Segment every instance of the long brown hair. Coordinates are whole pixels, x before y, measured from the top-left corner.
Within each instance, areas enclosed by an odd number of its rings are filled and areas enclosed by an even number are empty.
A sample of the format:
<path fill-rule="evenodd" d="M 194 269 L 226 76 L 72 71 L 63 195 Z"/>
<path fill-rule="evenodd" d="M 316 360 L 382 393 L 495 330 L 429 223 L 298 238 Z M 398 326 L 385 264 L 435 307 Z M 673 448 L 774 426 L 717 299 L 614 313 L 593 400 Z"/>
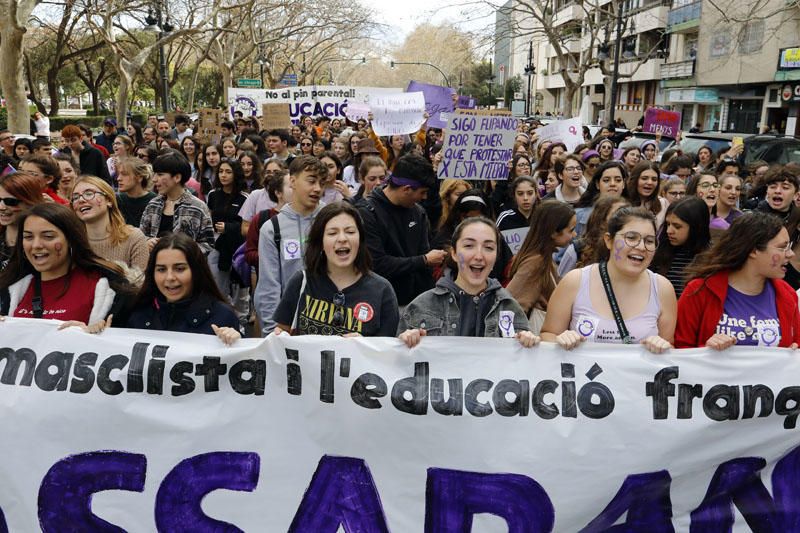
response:
<path fill-rule="evenodd" d="M 97 272 L 109 277 L 109 285 L 117 292 L 131 292 L 132 288 L 125 280 L 123 270 L 119 266 L 100 257 L 91 249 L 85 226 L 70 207 L 55 203 L 47 202 L 34 205 L 21 215 L 18 223 L 20 233 L 22 233 L 26 219 L 31 216 L 40 217 L 59 229 L 64 235 L 69 247 L 70 268 L 75 267 L 92 272 Z M 14 252 L 5 270 L 0 273 L 0 287 L 7 287 L 18 281 L 29 274 L 40 275 L 28 260 L 23 249 L 23 238 L 18 238 L 15 247 Z M 65 280 L 64 293 L 67 289 L 68 276 Z"/>
<path fill-rule="evenodd" d="M 327 223 L 333 218 L 344 213 L 354 219 L 359 235 L 359 245 L 353 265 L 354 270 L 360 274 L 365 275 L 371 271 L 372 261 L 366 242 L 366 234 L 361 217 L 357 209 L 347 202 L 335 202 L 322 208 L 316 216 L 309 230 L 306 246 L 305 261 L 306 271 L 309 276 L 321 278 L 328 274 L 328 260 L 323 247 L 323 240 Z"/>
<path fill-rule="evenodd" d="M 624 208 L 631 205 L 626 199 L 621 197 L 606 196 L 598 198 L 586 225 L 586 232 L 580 241 L 583 245 L 576 263 L 576 268 L 578 268 L 599 262 L 601 260 L 608 255 L 608 249 L 605 244 L 604 238 L 607 228 L 607 222 L 608 216 L 614 205 L 621 204 Z"/>
<path fill-rule="evenodd" d="M 510 276 L 513 277 L 522 262 L 530 256 L 539 255 L 547 260 L 542 261 L 538 272 L 534 272 L 535 277 L 544 277 L 553 268 L 552 255 L 556 251 L 556 246 L 551 235 L 564 230 L 575 215 L 574 209 L 568 204 L 555 200 L 548 200 L 541 203 L 532 213 L 530 223 L 530 228 L 524 241 L 513 261 Z"/>
<path fill-rule="evenodd" d="M 626 184 L 625 190 L 623 195 L 630 201 L 633 206 L 637 206 L 641 205 L 656 215 L 660 212 L 662 207 L 660 202 L 659 195 L 661 181 L 660 178 L 660 169 L 657 163 L 646 161 L 637 164 L 632 170 Z M 641 174 L 649 169 L 657 173 L 656 186 L 652 194 L 647 198 L 641 197 L 638 190 L 638 182 Z"/>
<path fill-rule="evenodd" d="M 743 268 L 749 257 L 750 253 L 756 250 L 761 251 L 765 250 L 770 240 L 777 236 L 783 226 L 783 222 L 776 216 L 759 212 L 750 212 L 743 215 L 734 220 L 729 229 L 715 242 L 711 248 L 697 257 L 693 265 L 687 269 L 687 280 L 698 278 L 707 278 L 721 271 L 737 271 Z"/>

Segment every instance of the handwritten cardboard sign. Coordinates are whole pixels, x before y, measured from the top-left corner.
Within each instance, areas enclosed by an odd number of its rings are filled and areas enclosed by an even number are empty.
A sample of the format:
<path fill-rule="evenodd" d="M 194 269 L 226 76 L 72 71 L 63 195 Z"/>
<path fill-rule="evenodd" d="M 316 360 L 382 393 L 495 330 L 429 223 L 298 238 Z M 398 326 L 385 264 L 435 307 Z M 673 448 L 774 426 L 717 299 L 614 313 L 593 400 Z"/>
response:
<path fill-rule="evenodd" d="M 425 111 L 425 100 L 422 92 L 411 92 L 409 93 L 398 93 L 372 96 L 369 103 L 373 115 L 372 128 L 377 135 L 382 136 L 409 134 L 418 131 L 425 121 L 424 115 Z"/>
<path fill-rule="evenodd" d="M 450 114 L 450 121 L 446 133 L 442 150 L 443 158 L 438 169 L 438 179 L 453 178 L 473 180 L 503 180 L 508 178 L 508 163 L 511 159 L 518 120 L 507 113 L 498 114 L 491 110 L 462 110 L 458 109 Z"/>
<path fill-rule="evenodd" d="M 269 130 L 276 129 L 289 129 L 292 125 L 289 113 L 289 104 L 278 104 L 266 103 L 262 105 L 262 119 L 261 124 L 263 129 Z"/>

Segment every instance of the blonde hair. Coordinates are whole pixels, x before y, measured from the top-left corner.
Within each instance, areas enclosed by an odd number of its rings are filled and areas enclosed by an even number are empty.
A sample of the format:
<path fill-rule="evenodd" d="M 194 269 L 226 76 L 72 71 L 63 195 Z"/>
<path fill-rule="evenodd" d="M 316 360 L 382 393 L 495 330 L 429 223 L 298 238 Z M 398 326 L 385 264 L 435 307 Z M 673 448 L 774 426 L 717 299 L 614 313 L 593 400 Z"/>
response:
<path fill-rule="evenodd" d="M 447 219 L 451 211 L 451 207 L 448 202 L 449 195 L 459 186 L 463 186 L 465 190 L 469 190 L 471 188 L 468 182 L 462 179 L 454 179 L 450 178 L 448 179 L 444 179 L 441 184 L 439 194 L 441 200 L 442 212 L 436 228 L 440 228 Z"/>
<path fill-rule="evenodd" d="M 120 158 L 117 166 L 118 170 L 124 170 L 136 176 L 140 181 L 142 188 L 149 191 L 152 186 L 152 179 L 153 173 L 151 165 L 136 157 L 129 156 Z"/>
<path fill-rule="evenodd" d="M 109 233 L 109 240 L 112 245 L 117 245 L 127 240 L 132 233 L 132 228 L 126 225 L 124 218 L 118 206 L 116 196 L 112 188 L 103 180 L 97 177 L 89 175 L 81 175 L 75 182 L 70 193 L 70 198 L 76 186 L 80 183 L 87 183 L 95 187 L 106 197 L 110 204 L 108 209 Z"/>

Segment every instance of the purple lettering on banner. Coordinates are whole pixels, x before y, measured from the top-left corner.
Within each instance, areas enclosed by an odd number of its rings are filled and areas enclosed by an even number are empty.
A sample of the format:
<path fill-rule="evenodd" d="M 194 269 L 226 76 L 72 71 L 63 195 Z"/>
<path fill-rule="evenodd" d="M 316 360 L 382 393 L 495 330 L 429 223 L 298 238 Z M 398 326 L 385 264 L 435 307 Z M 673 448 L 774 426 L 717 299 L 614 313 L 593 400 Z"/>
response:
<path fill-rule="evenodd" d="M 503 518 L 508 526 L 508 533 L 544 533 L 552 530 L 555 519 L 555 512 L 552 502 L 543 488 L 534 480 L 527 476 L 516 474 L 493 474 L 434 468 L 427 470 L 425 533 L 468 533 L 472 531 L 473 515 L 481 513 L 488 513 Z"/>
<path fill-rule="evenodd" d="M 389 532 L 379 495 L 370 471 L 363 459 L 326 456 L 322 457 L 288 531 L 292 533 L 336 533 L 342 525 L 346 532 L 383 533 Z"/>
<path fill-rule="evenodd" d="M 785 533 L 791 530 L 783 528 L 781 517 L 771 496 L 761 480 L 759 472 L 768 464 L 762 457 L 737 458 L 720 464 L 716 470 L 702 502 L 691 514 L 690 533 L 725 533 L 731 531 L 735 520 L 734 504 L 753 532 Z M 795 498 L 789 508 L 796 506 Z"/>
<path fill-rule="evenodd" d="M 800 506 L 798 506 L 798 497 L 800 497 L 800 447 L 796 447 L 777 462 L 772 474 L 772 491 L 776 507 L 783 512 L 783 532 L 800 533 Z"/>
<path fill-rule="evenodd" d="M 462 95 L 458 95 L 457 107 L 460 109 L 473 109 L 477 106 L 474 98 L 470 96 Z"/>
<path fill-rule="evenodd" d="M 457 94 L 455 90 L 451 88 L 414 81 L 412 80 L 407 87 L 406 92 L 423 92 L 425 100 L 426 112 L 430 115 L 426 126 L 434 128 L 448 128 L 448 123 L 440 118 L 440 113 L 444 112 L 448 113 L 454 111 L 454 104 L 452 95 Z"/>
<path fill-rule="evenodd" d="M 94 493 L 107 490 L 122 490 L 142 492 L 145 484 L 147 463 L 145 455 L 116 451 L 96 451 L 66 457 L 53 465 L 46 474 L 41 484 L 38 497 L 38 519 L 43 532 L 86 531 L 109 533 L 125 533 L 125 530 L 98 517 L 91 512 L 92 497 Z"/>
<path fill-rule="evenodd" d="M 212 452 L 191 457 L 182 461 L 169 472 L 161 484 L 157 493 L 155 512 L 156 525 L 159 532 L 179 533 L 183 532 L 202 533 L 208 532 L 223 533 L 242 533 L 242 530 L 231 524 L 208 517 L 202 510 L 201 503 L 204 497 L 215 490 L 223 489 L 252 492 L 258 484 L 260 465 L 260 458 L 258 454 L 250 452 Z"/>
<path fill-rule="evenodd" d="M 672 515 L 672 506 L 670 496 L 671 478 L 667 470 L 627 476 L 621 487 L 612 500 L 595 519 L 594 518 L 580 533 L 590 533 L 612 531 L 622 533 L 627 532 L 646 531 L 650 533 L 671 533 L 675 531 L 671 521 Z M 615 525 L 624 513 L 626 516 L 624 524 Z"/>

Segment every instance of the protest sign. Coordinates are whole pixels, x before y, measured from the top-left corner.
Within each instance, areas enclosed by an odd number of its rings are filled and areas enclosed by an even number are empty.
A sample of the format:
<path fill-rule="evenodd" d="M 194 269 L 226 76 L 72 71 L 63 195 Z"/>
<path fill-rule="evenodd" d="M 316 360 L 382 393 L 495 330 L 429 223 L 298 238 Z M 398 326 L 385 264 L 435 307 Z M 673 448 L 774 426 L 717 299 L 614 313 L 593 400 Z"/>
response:
<path fill-rule="evenodd" d="M 568 152 L 572 152 L 579 144 L 583 143 L 583 133 L 581 119 L 577 117 L 569 119 L 554 121 L 535 130 L 539 137 L 539 142 L 547 140 L 555 142 L 563 142 L 566 146 Z"/>
<path fill-rule="evenodd" d="M 401 93 L 378 95 L 372 95 L 369 105 L 373 115 L 372 128 L 377 135 L 386 136 L 415 133 L 419 130 L 425 121 L 425 100 L 422 92 Z"/>
<path fill-rule="evenodd" d="M 278 89 L 245 89 L 232 87 L 228 89 L 228 106 L 231 117 L 235 111 L 240 111 L 246 116 L 256 116 L 264 103 L 274 103 L 289 104 L 289 115 L 293 124 L 299 123 L 301 115 L 316 116 L 326 116 L 330 118 L 344 118 L 348 103 L 353 102 L 367 103 L 373 94 L 386 94 L 403 92 L 398 88 L 353 87 L 347 86 L 301 86 Z"/>
<path fill-rule="evenodd" d="M 289 117 L 289 104 L 267 104 L 262 104 L 262 116 L 261 125 L 262 129 L 270 130 L 275 129 L 291 129 L 292 123 Z"/>
<path fill-rule="evenodd" d="M 674 138 L 681 127 L 681 118 L 682 116 L 680 112 L 651 107 L 645 111 L 645 115 L 642 130 L 643 132 L 657 133 L 659 132 L 666 136 Z"/>
<path fill-rule="evenodd" d="M 201 108 L 198 112 L 198 131 L 194 131 L 194 136 L 198 138 L 201 142 L 207 143 L 211 142 L 218 143 L 221 135 L 221 124 L 225 119 L 225 113 L 223 110 L 210 108 Z"/>
<path fill-rule="evenodd" d="M 451 114 L 442 149 L 443 158 L 438 168 L 438 179 L 453 178 L 479 180 L 502 180 L 508 177 L 508 163 L 512 157 L 513 142 L 515 137 L 518 120 L 505 113 L 499 115 L 493 110 L 462 110 L 458 109 Z"/>
<path fill-rule="evenodd" d="M 448 121 L 441 119 L 440 113 L 445 112 L 452 112 L 454 109 L 453 96 L 457 92 L 451 88 L 414 81 L 412 80 L 405 91 L 409 92 L 420 91 L 424 94 L 426 110 L 429 115 L 427 126 L 435 128 L 447 128 Z"/>
<path fill-rule="evenodd" d="M 369 120 L 369 115 L 371 111 L 369 104 L 357 102 L 349 102 L 345 112 L 347 119 L 353 122 L 357 122 L 359 120 Z"/>
<path fill-rule="evenodd" d="M 800 507 L 798 427 L 800 359 L 785 349 L 744 347 L 718 352 L 698 348 L 652 355 L 640 347 L 587 342 L 570 353 L 548 344 L 525 350 L 514 339 L 426 338 L 412 351 L 394 339 L 287 336 L 241 340 L 229 349 L 213 336 L 115 329 L 93 336 L 72 328 L 56 332 L 56 323 L 31 319 L 0 321 L 0 421 L 5 429 L 0 436 L 0 531 L 149 531 L 346 532 L 503 532 L 648 531 L 793 531 Z"/>
<path fill-rule="evenodd" d="M 473 97 L 461 95 L 458 95 L 457 108 L 464 109 L 472 109 L 476 107 L 476 101 Z"/>
<path fill-rule="evenodd" d="M 506 241 L 513 254 L 517 254 L 525 239 L 530 228 L 528 227 L 522 227 L 524 228 L 519 228 L 501 231 L 501 233 Z"/>

